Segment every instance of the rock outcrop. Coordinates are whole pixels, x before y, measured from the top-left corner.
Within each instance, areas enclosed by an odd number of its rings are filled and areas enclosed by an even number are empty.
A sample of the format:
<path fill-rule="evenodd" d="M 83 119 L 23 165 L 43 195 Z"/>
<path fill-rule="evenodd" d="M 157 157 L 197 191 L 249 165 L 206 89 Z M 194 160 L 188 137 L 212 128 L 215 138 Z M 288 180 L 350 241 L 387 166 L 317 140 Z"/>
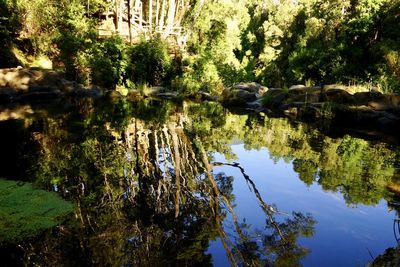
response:
<path fill-rule="evenodd" d="M 267 92 L 268 88 L 257 83 L 240 83 L 235 85 L 230 88 L 226 88 L 223 92 L 221 96 L 221 102 L 226 105 L 233 106 L 245 106 L 249 103 L 253 103 Z"/>
<path fill-rule="evenodd" d="M 295 86 L 288 90 L 278 89 L 270 90 L 264 94 L 262 102 L 263 106 L 293 117 L 308 119 L 328 119 L 347 124 L 360 124 L 374 126 L 378 126 L 378 128 L 388 128 L 395 129 L 400 128 L 400 95 L 388 95 L 375 91 L 365 92 L 360 92 L 352 94 L 343 89 L 328 87 L 305 87 Z"/>
<path fill-rule="evenodd" d="M 53 99 L 64 95 L 68 95 L 82 97 L 98 97 L 102 95 L 102 89 L 96 86 L 85 87 L 82 85 L 72 81 L 66 80 L 61 73 L 51 70 L 26 69 L 20 68 L 11 68 L 9 69 L 0 69 L 0 103 L 4 103 L 26 101 Z"/>
<path fill-rule="evenodd" d="M 271 112 L 295 118 L 315 121 L 320 120 L 328 120 L 336 122 L 340 124 L 357 125 L 366 125 L 380 129 L 391 129 L 391 131 L 400 130 L 400 96 L 383 94 L 375 90 L 359 92 L 355 92 L 354 88 L 349 89 L 344 86 L 334 85 L 307 87 L 303 85 L 296 85 L 292 86 L 288 89 L 274 88 L 270 88 L 254 83 L 240 83 L 224 90 L 221 96 L 220 101 L 226 106 L 236 106 L 258 111 Z"/>

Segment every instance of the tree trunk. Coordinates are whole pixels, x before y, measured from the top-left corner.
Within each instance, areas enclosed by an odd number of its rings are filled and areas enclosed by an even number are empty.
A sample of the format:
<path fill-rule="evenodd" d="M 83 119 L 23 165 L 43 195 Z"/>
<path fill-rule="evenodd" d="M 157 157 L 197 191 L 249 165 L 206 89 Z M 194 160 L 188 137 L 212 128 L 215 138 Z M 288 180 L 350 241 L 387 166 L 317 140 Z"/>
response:
<path fill-rule="evenodd" d="M 162 2 L 161 10 L 161 14 L 159 26 L 159 31 L 162 32 L 163 30 L 164 25 L 165 9 L 165 2 L 168 0 L 161 0 Z"/>
<path fill-rule="evenodd" d="M 118 31 L 120 26 L 119 23 L 119 0 L 116 0 L 114 1 L 115 5 L 115 11 L 114 9 L 115 15 L 115 30 Z"/>
<path fill-rule="evenodd" d="M 153 9 L 153 4 L 152 0 L 149 0 L 149 31 L 150 35 L 152 35 L 153 29 L 152 29 Z"/>
<path fill-rule="evenodd" d="M 131 45 L 132 43 L 132 29 L 131 24 L 132 20 L 131 15 L 132 17 L 131 10 L 131 6 L 132 8 L 131 1 L 132 0 L 127 0 L 128 5 L 127 9 L 128 7 L 128 20 L 129 36 L 129 40 Z"/>
<path fill-rule="evenodd" d="M 174 23 L 175 14 L 175 10 L 176 6 L 175 0 L 169 0 L 169 5 L 167 21 L 166 29 L 164 30 L 163 35 L 164 38 L 167 38 L 170 33 Z"/>
<path fill-rule="evenodd" d="M 155 25 L 156 31 L 158 26 L 159 20 L 159 8 L 160 8 L 159 4 L 159 0 L 156 0 L 156 12 Z"/>

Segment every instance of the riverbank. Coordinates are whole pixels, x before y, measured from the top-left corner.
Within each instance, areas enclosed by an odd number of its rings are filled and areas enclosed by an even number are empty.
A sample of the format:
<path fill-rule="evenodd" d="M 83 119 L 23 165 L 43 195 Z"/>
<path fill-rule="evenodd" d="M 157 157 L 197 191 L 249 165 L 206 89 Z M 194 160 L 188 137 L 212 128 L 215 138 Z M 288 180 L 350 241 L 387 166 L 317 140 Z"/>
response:
<path fill-rule="evenodd" d="M 16 103 L 33 101 L 38 100 L 51 100 L 66 96 L 91 97 L 99 97 L 103 95 L 103 90 L 99 87 L 94 85 L 90 86 L 84 86 L 76 82 L 65 79 L 63 74 L 59 72 L 51 70 L 15 68 L 9 68 L 5 69 L 0 69 L 0 104 Z"/>
<path fill-rule="evenodd" d="M 96 98 L 108 95 L 118 98 L 123 97 L 133 101 L 142 98 L 159 98 L 172 100 L 187 99 L 202 101 L 217 101 L 229 108 L 235 107 L 249 110 L 251 112 L 261 112 L 275 116 L 283 116 L 298 120 L 310 122 L 319 122 L 340 127 L 365 128 L 375 135 L 374 131 L 386 133 L 397 133 L 400 129 L 400 96 L 393 94 L 383 94 L 372 88 L 368 90 L 351 90 L 355 87 L 346 87 L 338 85 L 329 85 L 321 87 L 308 87 L 301 85 L 292 86 L 288 89 L 276 88 L 269 88 L 256 83 L 241 83 L 225 89 L 219 96 L 200 91 L 189 95 L 183 95 L 162 87 L 145 87 L 138 90 L 126 91 L 125 95 L 115 91 L 107 91 L 95 85 L 85 86 L 65 79 L 62 73 L 51 70 L 14 68 L 10 69 L 0 69 L 0 104 L 24 103 L 24 102 L 62 99 L 64 97 L 87 97 Z"/>
<path fill-rule="evenodd" d="M 239 84 L 225 90 L 222 96 L 221 102 L 226 106 L 239 106 L 259 112 L 273 113 L 278 115 L 309 122 L 314 122 L 318 121 L 324 123 L 345 126 L 367 128 L 373 129 L 378 131 L 394 133 L 400 129 L 400 96 L 393 94 L 383 94 L 373 89 L 355 92 L 350 90 L 352 88 L 336 85 L 331 85 L 320 87 L 308 87 L 301 85 L 292 86 L 290 89 L 273 88 L 269 88 L 253 83 L 248 84 Z"/>

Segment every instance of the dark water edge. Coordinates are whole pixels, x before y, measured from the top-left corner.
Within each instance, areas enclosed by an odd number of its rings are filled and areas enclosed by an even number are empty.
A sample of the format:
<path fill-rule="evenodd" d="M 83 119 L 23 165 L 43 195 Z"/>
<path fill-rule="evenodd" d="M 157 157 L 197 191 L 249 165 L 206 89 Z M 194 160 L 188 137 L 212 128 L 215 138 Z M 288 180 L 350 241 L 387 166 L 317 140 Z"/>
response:
<path fill-rule="evenodd" d="M 315 123 L 305 124 L 298 121 L 235 110 L 228 111 L 216 103 L 172 102 L 153 100 L 146 100 L 134 103 L 119 99 L 112 102 L 100 100 L 83 99 L 59 102 L 55 105 L 40 104 L 0 108 L 1 157 L 0 177 L 12 180 L 20 180 L 34 183 L 37 187 L 56 192 L 74 205 L 74 213 L 64 223 L 41 234 L 36 238 L 1 246 L 0 253 L 6 266 L 25 265 L 76 266 L 172 266 L 242 265 L 259 266 L 314 266 L 322 264 L 328 266 L 365 265 L 387 248 L 397 246 L 393 228 L 399 207 L 399 156 L 398 137 L 366 134 L 361 131 Z"/>

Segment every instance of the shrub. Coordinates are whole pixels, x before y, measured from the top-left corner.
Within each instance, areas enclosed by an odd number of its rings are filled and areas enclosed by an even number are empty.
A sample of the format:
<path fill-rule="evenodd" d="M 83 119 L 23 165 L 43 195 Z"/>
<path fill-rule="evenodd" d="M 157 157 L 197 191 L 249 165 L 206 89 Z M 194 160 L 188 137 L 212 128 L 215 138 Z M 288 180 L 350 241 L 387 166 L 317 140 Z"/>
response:
<path fill-rule="evenodd" d="M 172 60 L 168 52 L 168 48 L 167 44 L 158 38 L 156 38 L 149 41 L 145 41 L 143 40 L 132 48 L 130 52 L 130 62 L 129 71 L 131 79 L 136 83 L 147 83 L 150 85 L 160 85 L 164 83 L 171 75 Z"/>
<path fill-rule="evenodd" d="M 94 47 L 91 58 L 90 63 L 92 70 L 92 83 L 108 88 L 115 88 L 117 84 L 121 82 L 122 80 L 127 63 L 125 53 L 125 44 L 123 40 L 119 37 L 113 37 L 108 39 Z"/>

